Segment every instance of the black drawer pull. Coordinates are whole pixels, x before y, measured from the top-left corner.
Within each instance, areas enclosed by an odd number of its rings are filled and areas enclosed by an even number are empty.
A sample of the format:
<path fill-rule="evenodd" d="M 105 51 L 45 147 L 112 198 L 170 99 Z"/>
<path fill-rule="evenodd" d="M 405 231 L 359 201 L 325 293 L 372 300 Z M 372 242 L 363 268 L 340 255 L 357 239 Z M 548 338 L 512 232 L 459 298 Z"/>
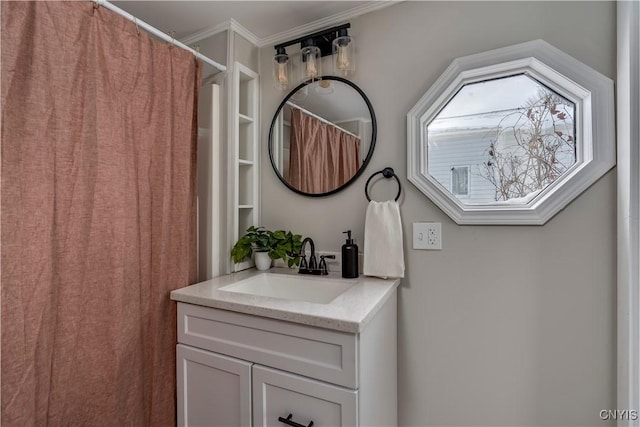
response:
<path fill-rule="evenodd" d="M 280 422 L 289 425 L 293 427 L 311 427 L 315 424 L 312 420 L 307 426 L 300 424 L 291 420 L 292 418 L 292 414 L 290 413 L 287 417 L 286 419 L 282 417 L 279 417 L 278 420 Z"/>

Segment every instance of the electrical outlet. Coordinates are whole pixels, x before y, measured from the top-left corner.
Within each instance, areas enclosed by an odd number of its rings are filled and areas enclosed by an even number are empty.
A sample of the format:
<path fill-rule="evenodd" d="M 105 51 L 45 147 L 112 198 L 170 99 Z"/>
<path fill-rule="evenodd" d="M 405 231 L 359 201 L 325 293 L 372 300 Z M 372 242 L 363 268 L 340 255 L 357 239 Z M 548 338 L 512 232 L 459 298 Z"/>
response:
<path fill-rule="evenodd" d="M 413 249 L 430 250 L 441 250 L 442 246 L 441 223 L 413 223 Z"/>

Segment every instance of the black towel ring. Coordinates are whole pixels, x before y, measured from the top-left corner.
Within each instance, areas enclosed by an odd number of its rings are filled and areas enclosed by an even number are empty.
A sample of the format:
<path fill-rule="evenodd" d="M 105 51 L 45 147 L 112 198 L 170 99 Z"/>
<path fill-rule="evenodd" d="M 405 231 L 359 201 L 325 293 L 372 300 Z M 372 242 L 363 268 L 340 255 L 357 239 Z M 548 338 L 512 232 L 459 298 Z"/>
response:
<path fill-rule="evenodd" d="M 399 189 L 396 198 L 395 196 L 395 201 L 399 201 L 398 200 L 401 194 L 402 189 L 400 181 L 396 174 L 394 172 L 393 168 L 387 167 L 375 173 L 370 176 L 367 181 L 365 187 L 365 194 L 368 201 L 371 201 L 368 191 L 368 186 L 373 177 L 381 173 L 387 179 L 391 178 L 395 178 L 398 184 Z"/>

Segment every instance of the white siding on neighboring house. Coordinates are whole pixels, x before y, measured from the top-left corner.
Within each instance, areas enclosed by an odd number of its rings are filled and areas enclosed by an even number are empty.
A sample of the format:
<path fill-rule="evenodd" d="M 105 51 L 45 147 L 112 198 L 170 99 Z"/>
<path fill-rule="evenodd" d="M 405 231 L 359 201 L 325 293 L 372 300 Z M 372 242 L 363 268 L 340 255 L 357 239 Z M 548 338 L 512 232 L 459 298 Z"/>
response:
<path fill-rule="evenodd" d="M 468 195 L 456 195 L 464 204 L 479 204 L 494 203 L 498 200 L 495 186 L 487 178 L 488 171 L 486 165 L 491 159 L 489 153 L 492 142 L 498 151 L 526 157 L 526 152 L 518 143 L 511 129 L 518 119 L 518 115 L 509 115 L 507 110 L 494 112 L 457 117 L 437 118 L 427 125 L 428 153 L 427 157 L 429 174 L 434 178 L 448 191 L 455 194 L 452 184 L 452 172 L 453 168 L 469 167 Z M 576 162 L 576 150 L 566 146 L 556 152 L 559 168 L 567 170 Z M 542 135 L 553 135 L 557 131 L 561 131 L 565 136 L 570 135 L 575 138 L 572 117 L 555 127 L 549 122 Z M 528 128 L 518 129 L 519 137 L 523 142 L 527 137 Z M 498 123 L 504 131 L 498 132 Z"/>
<path fill-rule="evenodd" d="M 429 132 L 428 137 L 429 144 L 428 153 L 428 170 L 431 176 L 437 180 L 444 188 L 453 193 L 451 185 L 452 168 L 468 166 L 469 170 L 468 196 L 461 195 L 457 196 L 467 204 L 495 203 L 495 187 L 480 173 L 485 173 L 486 169 L 485 165 L 489 157 L 488 152 L 492 135 L 488 129 L 471 129 L 457 132 L 447 131 Z"/>

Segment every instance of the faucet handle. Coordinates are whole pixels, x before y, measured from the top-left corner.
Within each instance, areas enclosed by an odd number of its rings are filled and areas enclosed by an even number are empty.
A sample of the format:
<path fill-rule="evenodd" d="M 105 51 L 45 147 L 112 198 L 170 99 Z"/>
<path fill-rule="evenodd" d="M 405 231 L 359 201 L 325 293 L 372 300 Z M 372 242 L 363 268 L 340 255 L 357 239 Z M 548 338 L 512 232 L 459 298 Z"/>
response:
<path fill-rule="evenodd" d="M 320 258 L 319 268 L 321 276 L 322 275 L 328 275 L 328 270 L 326 262 L 325 258 L 326 259 L 335 259 L 335 255 L 321 255 Z"/>
<path fill-rule="evenodd" d="M 308 267 L 307 263 L 306 256 L 305 254 L 301 254 L 297 256 L 300 258 L 301 258 L 299 268 L 300 270 L 307 269 Z"/>
<path fill-rule="evenodd" d="M 328 273 L 327 267 L 324 254 L 320 256 L 319 270 L 321 275 L 327 275 Z"/>

